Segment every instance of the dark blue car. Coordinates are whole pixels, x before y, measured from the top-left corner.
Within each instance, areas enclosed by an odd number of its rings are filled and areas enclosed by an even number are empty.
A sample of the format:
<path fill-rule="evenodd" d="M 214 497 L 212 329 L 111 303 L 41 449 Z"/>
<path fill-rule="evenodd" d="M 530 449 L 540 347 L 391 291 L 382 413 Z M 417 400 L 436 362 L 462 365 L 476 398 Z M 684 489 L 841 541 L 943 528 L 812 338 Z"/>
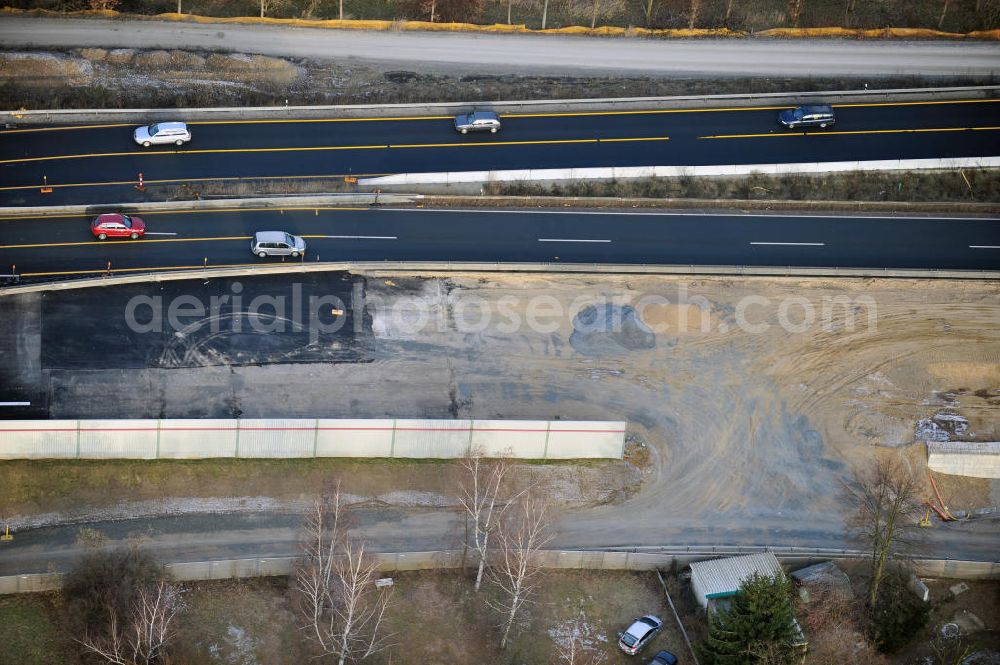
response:
<path fill-rule="evenodd" d="M 778 123 L 790 129 L 801 127 L 817 127 L 824 128 L 834 125 L 836 121 L 832 107 L 828 105 L 809 105 L 781 111 L 778 115 Z"/>
<path fill-rule="evenodd" d="M 667 651 L 659 651 L 647 665 L 678 665 L 678 659 L 671 653 Z"/>

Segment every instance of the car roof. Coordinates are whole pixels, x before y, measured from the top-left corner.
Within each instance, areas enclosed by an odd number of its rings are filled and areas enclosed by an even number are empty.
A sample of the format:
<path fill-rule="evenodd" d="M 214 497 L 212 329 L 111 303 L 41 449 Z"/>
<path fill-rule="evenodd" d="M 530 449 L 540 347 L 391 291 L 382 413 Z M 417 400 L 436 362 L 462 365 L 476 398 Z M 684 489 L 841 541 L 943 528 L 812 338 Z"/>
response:
<path fill-rule="evenodd" d="M 177 121 L 170 121 L 166 122 L 153 123 L 157 126 L 162 130 L 186 130 L 186 123 Z"/>
<path fill-rule="evenodd" d="M 818 113 L 831 114 L 833 113 L 833 108 L 829 105 L 806 105 L 801 107 L 802 111 L 805 113 L 814 114 Z"/>
<path fill-rule="evenodd" d="M 659 652 L 654 656 L 653 661 L 655 663 L 661 663 L 665 665 L 674 665 L 678 662 L 677 658 L 673 654 L 669 652 L 664 650 Z"/>
<path fill-rule="evenodd" d="M 287 234 L 281 231 L 266 231 L 262 232 L 256 232 L 255 237 L 258 242 L 283 242 L 286 240 Z"/>
<path fill-rule="evenodd" d="M 100 223 L 113 222 L 121 220 L 126 216 L 121 213 L 103 213 L 98 216 L 96 221 Z"/>
<path fill-rule="evenodd" d="M 490 119 L 497 120 L 498 118 L 497 113 L 490 111 L 477 111 L 469 114 L 469 118 L 473 120 Z"/>
<path fill-rule="evenodd" d="M 626 632 L 636 637 L 641 638 L 660 624 L 659 620 L 651 616 L 647 616 L 636 620 L 629 627 Z"/>

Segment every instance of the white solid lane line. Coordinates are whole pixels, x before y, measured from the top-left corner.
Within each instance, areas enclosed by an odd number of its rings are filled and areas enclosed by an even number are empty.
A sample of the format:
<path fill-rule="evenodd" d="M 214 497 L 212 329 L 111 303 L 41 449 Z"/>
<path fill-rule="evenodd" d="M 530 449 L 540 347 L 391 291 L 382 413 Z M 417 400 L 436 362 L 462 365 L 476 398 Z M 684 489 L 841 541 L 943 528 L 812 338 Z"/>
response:
<path fill-rule="evenodd" d="M 1000 245 L 970 245 L 969 248 L 978 249 L 1000 249 Z"/>
<path fill-rule="evenodd" d="M 32 402 L 28 401 L 22 402 L 0 402 L 0 406 L 30 406 Z"/>
<path fill-rule="evenodd" d="M 624 211 L 620 210 L 598 211 L 576 210 L 524 210 L 520 209 L 504 210 L 477 208 L 472 209 L 454 208 L 390 208 L 380 210 L 403 213 L 476 213 L 486 214 L 577 215 L 618 216 L 701 217 L 737 217 L 749 219 L 760 218 L 775 218 L 841 220 L 864 220 L 875 219 L 880 220 L 984 221 L 999 221 L 994 217 L 947 217 L 929 216 L 877 215 L 838 215 L 803 213 L 746 213 L 738 211 L 730 212 L 680 212 L 658 210 L 654 211 Z"/>
<path fill-rule="evenodd" d="M 540 238 L 537 242 L 566 242 L 589 243 L 611 243 L 612 241 L 608 239 L 568 239 L 546 238 Z"/>
<path fill-rule="evenodd" d="M 758 242 L 750 242 L 749 245 L 769 245 L 792 246 L 825 246 L 825 243 L 803 242 L 766 242 L 760 241 Z"/>
<path fill-rule="evenodd" d="M 397 236 L 376 236 L 354 235 L 326 235 L 322 236 L 311 236 L 316 238 L 337 239 L 358 239 L 381 240 L 398 240 Z"/>
<path fill-rule="evenodd" d="M 145 232 L 145 236 L 177 236 L 178 234 L 174 232 Z"/>

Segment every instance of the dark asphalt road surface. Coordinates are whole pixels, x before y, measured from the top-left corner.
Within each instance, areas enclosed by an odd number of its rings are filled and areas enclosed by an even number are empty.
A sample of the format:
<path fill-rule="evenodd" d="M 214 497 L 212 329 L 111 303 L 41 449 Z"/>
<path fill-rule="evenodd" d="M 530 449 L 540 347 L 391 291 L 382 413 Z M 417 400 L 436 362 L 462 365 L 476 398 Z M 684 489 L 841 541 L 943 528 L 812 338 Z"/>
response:
<path fill-rule="evenodd" d="M 142 148 L 132 141 L 133 125 L 97 125 L 63 128 L 21 128 L 0 131 L 0 205 L 14 205 L 127 202 L 162 199 L 165 185 L 189 184 L 196 191 L 207 182 L 225 179 L 365 176 L 416 172 L 628 166 L 680 166 L 983 157 L 1000 155 L 1000 99 L 963 102 L 836 105 L 838 121 L 835 128 L 787 131 L 776 125 L 777 107 L 688 111 L 504 116 L 504 130 L 496 135 L 460 135 L 453 130 L 451 117 L 352 120 L 190 123 L 194 139 L 184 146 Z M 144 192 L 135 188 L 139 173 L 143 173 Z M 46 181 L 54 190 L 47 195 L 39 192 Z"/>
<path fill-rule="evenodd" d="M 85 527 L 100 531 L 113 543 L 124 544 L 131 538 L 140 538 L 147 549 L 164 562 L 199 561 L 239 558 L 291 557 L 300 555 L 303 515 L 275 512 L 252 512 L 229 514 L 193 514 L 64 525 L 24 530 L 16 533 L 14 542 L 0 549 L 0 575 L 67 570 L 86 549 L 78 542 L 79 530 Z M 747 522 L 708 526 L 689 523 L 682 518 L 664 519 L 659 528 L 637 529 L 622 521 L 621 510 L 605 515 L 581 509 L 561 516 L 555 526 L 558 534 L 549 547 L 553 549 L 580 549 L 679 546 L 703 547 L 709 544 L 722 546 L 779 544 L 785 547 L 836 549 L 857 549 L 857 544 L 846 537 L 840 524 L 819 521 L 812 530 L 761 528 Z M 351 512 L 372 551 L 390 552 L 431 551 L 460 548 L 464 532 L 461 514 L 453 510 L 381 508 L 365 508 Z M 994 522 L 943 524 L 932 530 L 922 530 L 914 552 L 916 557 L 987 561 L 996 560 L 998 541 Z"/>
<path fill-rule="evenodd" d="M 425 261 L 709 265 L 998 270 L 1000 266 L 1000 222 L 990 218 L 732 214 L 667 212 L 414 209 L 328 209 L 193 211 L 144 213 L 148 234 L 145 239 L 96 241 L 89 232 L 89 217 L 0 218 L 0 272 L 9 274 L 13 266 L 25 281 L 104 273 L 109 261 L 114 271 L 138 271 L 187 267 L 257 265 L 281 262 L 281 258 L 259 259 L 250 253 L 250 238 L 256 230 L 282 230 L 305 237 L 309 246 L 304 258 L 285 261 Z"/>

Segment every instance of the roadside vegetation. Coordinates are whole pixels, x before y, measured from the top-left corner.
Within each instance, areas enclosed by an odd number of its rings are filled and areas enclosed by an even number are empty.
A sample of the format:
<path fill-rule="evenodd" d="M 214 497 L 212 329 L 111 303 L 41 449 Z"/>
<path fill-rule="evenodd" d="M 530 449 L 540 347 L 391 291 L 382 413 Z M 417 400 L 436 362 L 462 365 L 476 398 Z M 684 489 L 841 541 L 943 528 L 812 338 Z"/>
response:
<path fill-rule="evenodd" d="M 949 0 L 880 0 L 874 3 L 851 0 L 660 0 L 143 0 L 10 0 L 9 5 L 17 8 L 74 11 L 85 9 L 113 9 L 123 12 L 152 15 L 173 12 L 219 17 L 258 16 L 311 19 L 408 20 L 526 25 L 531 28 L 556 28 L 570 26 L 594 26 L 725 29 L 752 32 L 775 28 L 823 27 L 868 28 L 903 27 L 962 32 L 1000 28 L 1000 0 L 953 1 Z"/>
<path fill-rule="evenodd" d="M 664 598 L 656 573 L 609 571 L 544 571 L 535 597 L 518 622 L 518 629 L 506 650 L 499 649 L 497 616 L 483 600 L 495 598 L 495 588 L 486 585 L 480 594 L 473 591 L 474 569 L 465 574 L 453 571 L 423 571 L 386 574 L 394 580 L 382 627 L 387 648 L 360 662 L 372 665 L 423 663 L 523 665 L 620 665 L 645 661 L 618 652 L 617 635 L 634 617 L 652 612 L 666 621 L 665 629 L 641 654 L 647 659 L 660 648 L 670 650 L 684 663 L 693 662 Z M 314 652 L 303 626 L 293 578 L 277 577 L 178 584 L 182 606 L 171 623 L 175 630 L 166 650 L 171 665 L 255 664 L 280 665 L 331 661 L 311 658 Z M 1000 600 L 997 581 L 965 582 L 971 589 L 954 598 L 947 589 L 956 580 L 938 580 L 932 585 L 935 600 L 930 606 L 929 624 L 909 645 L 890 655 L 879 655 L 853 627 L 853 605 L 835 598 L 814 596 L 807 608 L 796 599 L 796 614 L 810 642 L 804 665 L 956 665 L 955 654 L 987 654 L 1000 649 L 1000 633 L 996 629 Z M 67 596 L 61 593 L 0 596 L 0 665 L 83 665 L 100 661 L 86 660 L 66 623 Z M 696 643 L 707 637 L 707 621 L 683 578 L 667 576 L 673 599 L 687 632 Z M 943 624 L 967 609 L 986 621 L 988 628 L 969 637 L 942 641 L 934 637 Z M 763 658 L 755 662 L 773 665 L 783 661 Z M 991 663 L 987 655 L 971 662 Z"/>

